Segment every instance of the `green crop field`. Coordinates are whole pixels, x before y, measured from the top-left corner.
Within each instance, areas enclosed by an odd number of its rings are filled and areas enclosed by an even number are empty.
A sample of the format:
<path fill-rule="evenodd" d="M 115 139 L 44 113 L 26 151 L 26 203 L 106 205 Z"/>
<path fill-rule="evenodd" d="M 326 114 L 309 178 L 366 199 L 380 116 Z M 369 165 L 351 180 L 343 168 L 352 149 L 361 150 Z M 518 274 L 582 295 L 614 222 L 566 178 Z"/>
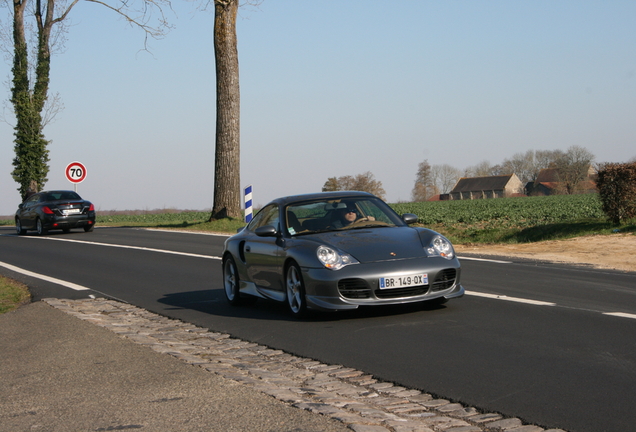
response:
<path fill-rule="evenodd" d="M 98 210 L 97 215 L 96 224 L 111 224 L 109 223 L 136 225 L 184 225 L 205 222 L 209 219 L 211 212 L 207 211 L 160 212 L 130 212 L 130 214 L 109 214 L 109 212 L 100 213 Z"/>
<path fill-rule="evenodd" d="M 473 225 L 478 224 L 485 228 L 493 227 L 502 228 L 520 228 L 569 221 L 587 219 L 601 219 L 605 218 L 598 195 L 594 194 L 583 194 L 579 195 L 561 195 L 534 197 L 523 197 L 471 200 L 426 202 L 416 203 L 393 204 L 392 206 L 399 214 L 406 213 L 416 214 L 422 224 L 438 224 Z"/>
<path fill-rule="evenodd" d="M 490 199 L 392 204 L 398 214 L 413 213 L 419 217 L 419 223 L 445 235 L 453 242 L 458 244 L 477 243 L 518 243 L 562 239 L 586 235 L 636 232 L 636 226 L 632 221 L 620 226 L 611 225 L 603 212 L 598 194 L 584 194 L 580 195 L 560 195 L 536 197 L 523 197 Z"/>

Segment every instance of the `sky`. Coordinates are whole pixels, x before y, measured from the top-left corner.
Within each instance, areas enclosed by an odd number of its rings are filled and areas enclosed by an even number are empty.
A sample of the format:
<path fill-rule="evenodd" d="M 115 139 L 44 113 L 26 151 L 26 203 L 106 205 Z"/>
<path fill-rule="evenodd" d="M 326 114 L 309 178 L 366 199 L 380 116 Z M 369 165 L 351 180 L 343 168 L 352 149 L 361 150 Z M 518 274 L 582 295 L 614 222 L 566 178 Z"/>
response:
<path fill-rule="evenodd" d="M 526 150 L 565 150 L 574 145 L 589 149 L 599 162 L 627 162 L 636 156 L 636 3 L 632 0 L 462 0 L 346 0 L 265 0 L 257 7 L 241 7 L 237 25 L 241 95 L 241 185 L 253 185 L 253 199 L 257 207 L 279 196 L 320 191 L 328 178 L 370 172 L 383 184 L 388 202 L 409 201 L 420 161 L 463 169 L 486 160 L 493 165 Z M 144 34 L 98 4 L 80 1 L 71 13 L 65 49 L 52 58 L 50 94 L 59 94 L 64 108 L 43 131 L 50 142 L 50 171 L 45 189 L 74 189 L 65 176 L 66 165 L 77 160 L 86 166 L 87 176 L 76 190 L 100 210 L 210 209 L 213 204 L 215 121 L 215 77 L 213 43 L 213 11 L 197 11 L 193 2 L 173 0 L 173 11 L 166 15 L 175 28 L 162 40 L 149 40 L 150 52 L 144 51 Z M 12 176 L 14 118 L 9 103 L 11 58 L 6 56 L 0 64 L 0 98 L 4 103 L 4 122 L 0 122 L 0 215 L 13 215 L 21 199 Z M 7 8 L 0 8 L 3 22 L 8 20 Z"/>

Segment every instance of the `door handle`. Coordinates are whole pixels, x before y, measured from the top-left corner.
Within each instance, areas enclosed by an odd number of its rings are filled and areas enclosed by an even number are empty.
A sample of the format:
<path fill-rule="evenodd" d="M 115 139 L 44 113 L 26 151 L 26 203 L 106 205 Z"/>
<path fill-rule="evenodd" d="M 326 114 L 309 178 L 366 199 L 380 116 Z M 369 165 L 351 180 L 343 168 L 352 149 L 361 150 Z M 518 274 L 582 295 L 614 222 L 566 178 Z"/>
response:
<path fill-rule="evenodd" d="M 252 251 L 251 250 L 251 248 L 249 245 L 245 247 L 245 251 L 248 252 Z"/>

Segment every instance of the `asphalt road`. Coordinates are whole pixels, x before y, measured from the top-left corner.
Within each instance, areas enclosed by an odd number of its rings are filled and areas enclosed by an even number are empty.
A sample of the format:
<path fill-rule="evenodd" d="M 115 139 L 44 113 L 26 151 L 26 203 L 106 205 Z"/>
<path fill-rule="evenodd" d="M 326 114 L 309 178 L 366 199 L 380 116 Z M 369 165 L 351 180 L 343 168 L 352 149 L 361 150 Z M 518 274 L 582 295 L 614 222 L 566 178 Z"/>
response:
<path fill-rule="evenodd" d="M 385 379 L 488 411 L 496 411 L 535 424 L 572 431 L 631 431 L 636 421 L 632 403 L 636 398 L 636 274 L 527 262 L 498 262 L 463 259 L 463 283 L 469 294 L 438 308 L 416 305 L 376 308 L 336 314 L 317 314 L 302 322 L 290 318 L 283 305 L 262 301 L 238 309 L 228 306 L 222 293 L 220 255 L 224 237 L 118 228 L 98 228 L 92 233 L 52 234 L 46 237 L 15 236 L 11 228 L 0 228 L 0 273 L 29 284 L 36 299 L 45 297 L 82 298 L 91 295 L 115 298 L 165 315 L 299 355 L 358 369 Z M 59 284 L 63 280 L 89 289 L 79 291 Z M 6 265 L 36 273 L 37 277 L 26 275 Z M 42 274 L 60 281 L 41 280 Z"/>

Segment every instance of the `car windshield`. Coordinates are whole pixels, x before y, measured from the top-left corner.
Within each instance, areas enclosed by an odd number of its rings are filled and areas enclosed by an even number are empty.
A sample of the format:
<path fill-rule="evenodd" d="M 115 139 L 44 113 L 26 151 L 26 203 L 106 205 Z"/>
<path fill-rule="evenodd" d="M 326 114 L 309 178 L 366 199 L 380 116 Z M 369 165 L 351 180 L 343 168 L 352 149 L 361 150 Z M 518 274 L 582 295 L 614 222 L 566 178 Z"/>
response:
<path fill-rule="evenodd" d="M 69 200 L 81 200 L 80 196 L 76 193 L 72 191 L 58 191 L 54 192 L 50 192 L 45 195 L 43 199 L 45 201 Z"/>
<path fill-rule="evenodd" d="M 405 225 L 401 219 L 389 206 L 379 199 L 371 197 L 349 197 L 335 200 L 320 200 L 291 204 L 286 207 L 286 230 L 293 236 L 318 232 L 375 227 L 392 227 Z"/>

